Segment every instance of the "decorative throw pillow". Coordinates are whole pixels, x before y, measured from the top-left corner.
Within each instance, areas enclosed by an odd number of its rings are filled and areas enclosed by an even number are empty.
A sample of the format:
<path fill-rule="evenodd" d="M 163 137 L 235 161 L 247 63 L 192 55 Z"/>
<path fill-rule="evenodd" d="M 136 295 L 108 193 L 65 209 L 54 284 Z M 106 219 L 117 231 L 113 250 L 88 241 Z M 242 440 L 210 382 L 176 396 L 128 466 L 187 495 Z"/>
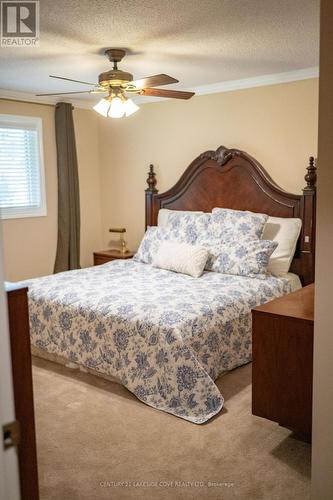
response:
<path fill-rule="evenodd" d="M 196 220 L 196 217 L 191 216 L 187 216 L 183 219 L 182 217 L 178 216 L 173 219 L 170 225 L 169 224 L 165 227 L 149 226 L 141 242 L 137 252 L 133 258 L 138 261 L 151 264 L 155 255 L 159 248 L 162 242 L 167 240 L 176 241 L 181 243 L 194 244 L 200 231 L 204 231 L 208 224 L 210 218 L 210 214 L 204 214 L 201 220 Z"/>
<path fill-rule="evenodd" d="M 137 252 L 134 256 L 133 259 L 141 262 L 151 264 L 154 256 L 158 250 L 162 241 L 168 238 L 168 233 L 164 227 L 159 228 L 156 226 L 149 226 L 141 242 Z"/>
<path fill-rule="evenodd" d="M 209 237 L 212 241 L 217 240 L 222 243 L 229 241 L 242 240 L 248 240 L 261 239 L 265 225 L 269 215 L 245 211 L 220 208 L 214 208 L 212 212 L 211 221 L 209 229 Z"/>
<path fill-rule="evenodd" d="M 186 243 L 181 243 L 174 241 L 165 241 L 160 246 L 156 254 L 153 258 L 153 266 L 175 272 L 189 275 L 196 278 L 201 276 L 204 270 L 209 253 L 205 248 L 191 245 Z"/>
<path fill-rule="evenodd" d="M 271 255 L 278 245 L 277 242 L 269 240 L 255 240 L 241 241 L 232 241 L 209 248 L 209 257 L 206 265 L 206 269 L 225 274 L 229 274 L 252 277 L 264 279 L 266 276 L 268 263 Z"/>

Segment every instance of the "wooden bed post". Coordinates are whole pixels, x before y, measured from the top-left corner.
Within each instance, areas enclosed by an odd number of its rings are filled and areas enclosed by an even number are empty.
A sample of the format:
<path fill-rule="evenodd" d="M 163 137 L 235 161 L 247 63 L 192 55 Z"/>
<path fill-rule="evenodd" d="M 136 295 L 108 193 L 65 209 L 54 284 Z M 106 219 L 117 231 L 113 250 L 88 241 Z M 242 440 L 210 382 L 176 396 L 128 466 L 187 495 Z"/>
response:
<path fill-rule="evenodd" d="M 303 193 L 301 207 L 301 217 L 303 222 L 301 234 L 301 258 L 302 266 L 303 284 L 308 284 L 314 282 L 315 269 L 315 265 L 316 215 L 316 191 L 317 169 L 314 157 L 312 155 L 309 159 L 309 164 L 307 168 L 307 172 L 304 178 L 307 184 L 303 190 Z"/>
<path fill-rule="evenodd" d="M 154 166 L 151 164 L 149 167 L 148 177 L 146 181 L 149 187 L 145 191 L 145 229 L 147 229 L 147 226 L 153 225 L 153 215 L 154 205 L 153 201 L 154 195 L 158 193 L 158 191 L 156 188 L 157 181 L 156 179 L 156 175 L 154 171 Z"/>

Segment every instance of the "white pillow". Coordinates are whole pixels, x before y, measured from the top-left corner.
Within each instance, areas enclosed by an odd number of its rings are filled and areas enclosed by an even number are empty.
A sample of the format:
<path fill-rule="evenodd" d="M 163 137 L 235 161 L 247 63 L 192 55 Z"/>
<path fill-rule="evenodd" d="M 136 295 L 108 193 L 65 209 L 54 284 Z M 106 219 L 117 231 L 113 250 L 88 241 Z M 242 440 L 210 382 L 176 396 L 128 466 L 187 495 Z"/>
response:
<path fill-rule="evenodd" d="M 164 241 L 160 246 L 153 259 L 152 265 L 159 268 L 189 275 L 196 278 L 201 276 L 205 267 L 209 252 L 204 248 L 185 243 L 181 243 L 173 241 Z"/>
<path fill-rule="evenodd" d="M 158 220 L 157 225 L 160 226 L 166 226 L 168 223 L 168 219 L 170 214 L 176 214 L 174 213 L 187 215 L 188 214 L 202 214 L 205 212 L 199 211 L 186 211 L 176 210 L 164 209 L 160 209 L 158 215 Z"/>
<path fill-rule="evenodd" d="M 295 251 L 302 224 L 301 219 L 295 218 L 291 218 L 269 217 L 264 228 L 262 239 L 267 240 L 273 240 L 278 242 L 278 246 L 272 254 L 268 266 L 267 271 L 278 276 L 288 273 Z"/>

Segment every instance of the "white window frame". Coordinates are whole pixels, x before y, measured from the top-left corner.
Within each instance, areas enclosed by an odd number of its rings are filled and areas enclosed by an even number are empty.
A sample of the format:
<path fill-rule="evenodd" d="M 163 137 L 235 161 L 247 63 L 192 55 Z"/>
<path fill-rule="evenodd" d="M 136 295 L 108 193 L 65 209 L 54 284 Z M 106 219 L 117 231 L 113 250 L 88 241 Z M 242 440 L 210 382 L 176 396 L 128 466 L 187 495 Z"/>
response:
<path fill-rule="evenodd" d="M 40 185 L 41 203 L 39 207 L 35 208 L 0 208 L 0 219 L 15 219 L 37 217 L 47 216 L 46 190 L 45 185 L 45 179 L 43 139 L 42 119 L 39 117 L 26 116 L 14 115 L 0 114 L 0 123 L 4 124 L 22 124 L 23 129 L 25 124 L 32 124 L 36 127 L 38 139 L 38 155 L 39 165 Z"/>

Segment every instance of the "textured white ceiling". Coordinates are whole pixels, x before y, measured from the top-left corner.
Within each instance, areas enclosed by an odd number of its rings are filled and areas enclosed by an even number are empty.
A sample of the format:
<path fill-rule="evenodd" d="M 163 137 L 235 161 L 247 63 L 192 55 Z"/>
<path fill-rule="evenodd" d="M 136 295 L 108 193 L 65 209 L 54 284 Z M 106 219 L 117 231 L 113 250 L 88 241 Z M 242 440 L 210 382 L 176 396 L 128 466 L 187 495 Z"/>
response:
<path fill-rule="evenodd" d="M 313 67 L 318 65 L 319 41 L 319 0 L 108 0 L 89 1 L 85 0 L 41 0 L 40 43 L 39 48 L 0 48 L 0 88 L 35 93 L 41 92 L 87 90 L 83 85 L 49 79 L 49 74 L 95 82 L 99 73 L 112 67 L 103 54 L 105 47 L 126 47 L 130 52 L 120 65 L 121 69 L 132 72 L 136 78 L 164 72 L 179 79 L 181 83 L 169 87 L 187 89 L 206 84 Z"/>

